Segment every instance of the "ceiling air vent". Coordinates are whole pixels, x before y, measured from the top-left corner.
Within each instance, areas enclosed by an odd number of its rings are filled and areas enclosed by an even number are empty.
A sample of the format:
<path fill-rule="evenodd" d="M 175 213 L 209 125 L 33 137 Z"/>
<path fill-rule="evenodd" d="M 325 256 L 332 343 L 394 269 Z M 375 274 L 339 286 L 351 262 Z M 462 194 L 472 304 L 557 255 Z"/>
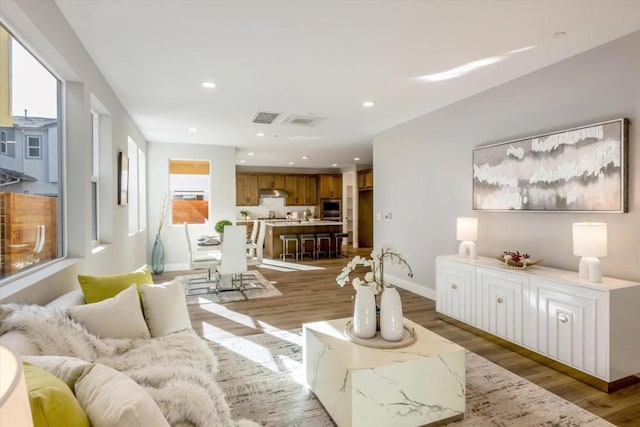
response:
<path fill-rule="evenodd" d="M 272 124 L 275 119 L 280 115 L 279 113 L 259 112 L 255 115 L 255 116 L 252 121 L 253 123 L 264 124 Z"/>
<path fill-rule="evenodd" d="M 308 127 L 312 127 L 317 126 L 321 122 L 327 118 L 315 116 L 311 116 L 293 115 L 293 114 L 288 116 L 283 120 L 281 124 L 286 125 L 294 125 Z"/>

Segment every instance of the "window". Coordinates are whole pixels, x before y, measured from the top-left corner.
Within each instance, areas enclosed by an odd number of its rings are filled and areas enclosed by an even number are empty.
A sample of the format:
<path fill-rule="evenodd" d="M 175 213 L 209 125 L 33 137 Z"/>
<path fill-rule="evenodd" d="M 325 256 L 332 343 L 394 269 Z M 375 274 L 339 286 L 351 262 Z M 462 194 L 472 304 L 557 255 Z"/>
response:
<path fill-rule="evenodd" d="M 99 210 L 99 187 L 98 182 L 99 160 L 99 117 L 98 113 L 91 109 L 90 118 L 90 125 L 91 133 L 90 146 L 92 163 L 91 184 L 91 221 L 92 219 L 91 236 L 92 241 L 95 245 L 99 240 L 99 218 L 98 214 Z"/>
<path fill-rule="evenodd" d="M 209 218 L 210 173 L 210 166 L 209 161 L 197 160 L 179 160 L 169 159 L 169 188 L 171 196 L 171 212 L 172 224 L 181 224 L 185 222 L 192 224 L 203 224 L 207 222 Z"/>
<path fill-rule="evenodd" d="M 41 136 L 29 136 L 25 136 L 26 144 L 26 158 L 31 159 L 42 159 L 41 146 Z"/>
<path fill-rule="evenodd" d="M 3 213 L 0 217 L 0 230 L 11 230 L 11 233 L 3 233 L 0 239 L 0 286 L 8 278 L 27 271 L 40 265 L 63 256 L 63 238 L 62 225 L 64 221 L 62 205 L 62 173 L 59 156 L 62 152 L 61 131 L 59 112 L 61 108 L 61 82 L 20 44 L 5 28 L 0 25 L 0 76 L 9 76 L 9 78 L 0 78 L 0 149 L 3 153 L 0 157 L 0 205 Z M 15 158 L 23 156 L 30 161 Z"/>

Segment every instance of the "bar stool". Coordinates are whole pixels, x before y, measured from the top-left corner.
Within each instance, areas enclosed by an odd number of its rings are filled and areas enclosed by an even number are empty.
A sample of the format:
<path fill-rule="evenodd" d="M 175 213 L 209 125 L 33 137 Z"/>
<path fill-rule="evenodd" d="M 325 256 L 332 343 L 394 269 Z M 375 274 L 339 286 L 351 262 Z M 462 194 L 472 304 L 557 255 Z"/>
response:
<path fill-rule="evenodd" d="M 299 235 L 300 245 L 300 260 L 303 260 L 304 254 L 310 255 L 312 259 L 315 257 L 315 252 L 316 248 L 315 241 L 315 235 L 311 233 L 303 233 Z M 307 243 L 311 241 L 312 248 L 311 252 L 307 251 Z"/>
<path fill-rule="evenodd" d="M 321 253 L 325 254 L 328 257 L 330 257 L 331 249 L 331 238 L 330 233 L 315 233 L 316 245 L 316 259 L 318 259 Z M 322 242 L 326 240 L 327 246 L 327 251 L 322 251 Z"/>
<path fill-rule="evenodd" d="M 298 240 L 298 235 L 280 235 L 280 239 L 282 240 L 282 250 L 281 259 L 284 261 L 287 255 L 295 256 L 295 259 L 297 262 L 299 253 Z M 289 242 L 295 242 L 295 253 L 289 252 Z"/>
<path fill-rule="evenodd" d="M 333 237 L 335 240 L 335 257 L 344 256 L 348 256 L 348 254 L 344 255 L 343 255 L 341 245 L 342 247 L 342 243 L 343 239 L 348 237 L 348 233 L 340 232 L 339 233 L 335 233 L 334 232 Z"/>

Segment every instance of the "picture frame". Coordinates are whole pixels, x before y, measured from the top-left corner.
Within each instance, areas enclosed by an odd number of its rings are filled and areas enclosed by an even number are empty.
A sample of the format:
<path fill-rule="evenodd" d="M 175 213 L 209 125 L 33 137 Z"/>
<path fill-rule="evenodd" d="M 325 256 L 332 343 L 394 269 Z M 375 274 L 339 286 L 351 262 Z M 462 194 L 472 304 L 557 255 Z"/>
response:
<path fill-rule="evenodd" d="M 129 159 L 123 152 L 119 152 L 117 162 L 117 190 L 118 197 L 117 201 L 118 205 L 128 205 L 128 187 L 129 179 L 128 181 L 129 169 Z"/>
<path fill-rule="evenodd" d="M 473 149 L 473 196 L 472 205 L 474 211 L 582 212 L 628 213 L 628 136 L 629 120 L 625 118 L 612 120 L 479 147 Z"/>

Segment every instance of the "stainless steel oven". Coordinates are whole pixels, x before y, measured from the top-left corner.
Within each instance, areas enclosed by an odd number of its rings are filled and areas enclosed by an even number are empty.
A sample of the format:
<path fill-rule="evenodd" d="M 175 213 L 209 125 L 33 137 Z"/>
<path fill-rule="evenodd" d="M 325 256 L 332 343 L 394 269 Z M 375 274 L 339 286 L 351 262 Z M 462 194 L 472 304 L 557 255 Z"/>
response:
<path fill-rule="evenodd" d="M 320 206 L 320 215 L 322 220 L 341 221 L 341 199 L 321 199 Z"/>

